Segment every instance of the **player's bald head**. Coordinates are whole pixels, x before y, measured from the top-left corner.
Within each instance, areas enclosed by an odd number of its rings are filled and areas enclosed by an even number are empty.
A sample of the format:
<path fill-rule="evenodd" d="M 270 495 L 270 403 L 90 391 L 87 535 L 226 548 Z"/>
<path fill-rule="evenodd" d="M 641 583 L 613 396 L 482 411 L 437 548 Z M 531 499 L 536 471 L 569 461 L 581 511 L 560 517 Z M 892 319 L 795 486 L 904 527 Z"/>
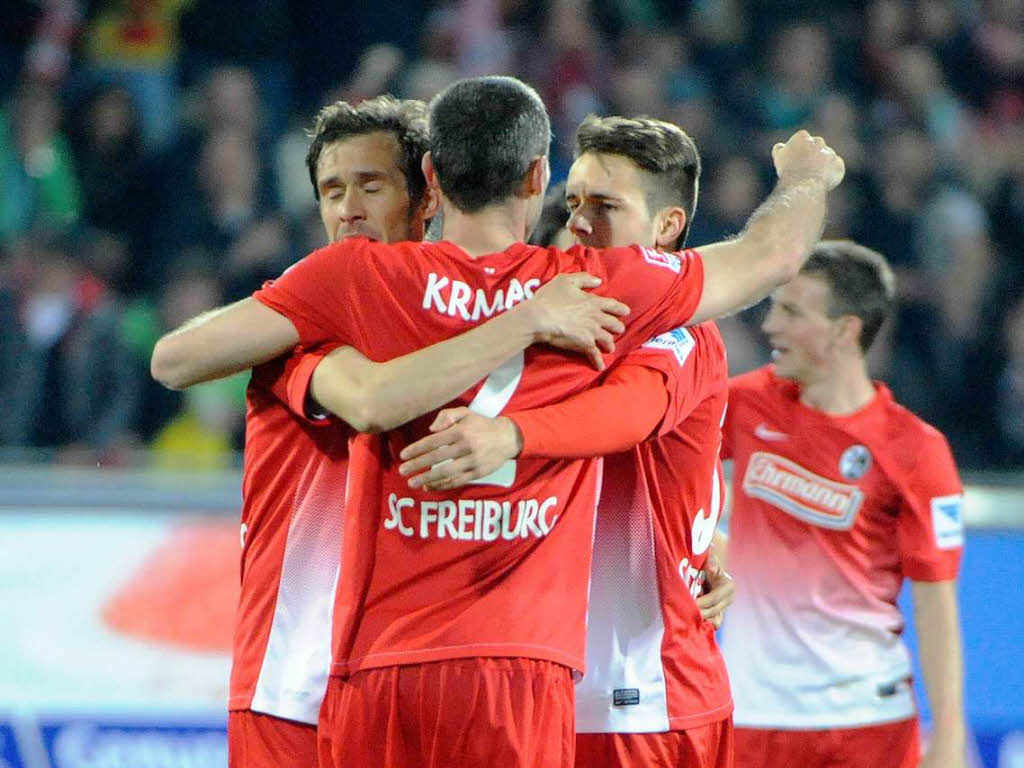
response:
<path fill-rule="evenodd" d="M 461 80 L 446 88 L 431 101 L 429 109 L 429 129 L 431 154 L 441 188 L 446 197 L 463 212 L 471 213 L 511 197 L 523 180 L 533 160 L 547 154 L 551 139 L 550 123 L 544 104 L 534 89 L 513 77 L 489 76 Z"/>

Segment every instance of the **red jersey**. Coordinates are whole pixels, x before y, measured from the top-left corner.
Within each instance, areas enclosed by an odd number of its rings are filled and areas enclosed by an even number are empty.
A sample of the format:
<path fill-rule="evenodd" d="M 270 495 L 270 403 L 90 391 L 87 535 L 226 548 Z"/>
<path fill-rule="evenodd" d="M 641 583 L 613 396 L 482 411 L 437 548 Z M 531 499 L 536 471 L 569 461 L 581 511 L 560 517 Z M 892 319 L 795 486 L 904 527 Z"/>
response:
<path fill-rule="evenodd" d="M 724 719 L 733 711 L 729 680 L 711 623 L 703 620 L 695 600 L 703 592 L 705 563 L 724 497 L 719 448 L 727 394 L 727 364 L 724 343 L 714 322 L 688 328 L 679 328 L 654 338 L 627 356 L 621 365 L 640 365 L 660 371 L 669 395 L 668 408 L 657 435 L 624 453 L 606 457 L 595 538 L 587 632 L 587 674 L 577 687 L 577 731 L 583 733 L 638 733 L 688 729 Z"/>
<path fill-rule="evenodd" d="M 944 436 L 895 402 L 886 386 L 877 383 L 875 399 L 854 414 L 834 416 L 802 405 L 796 383 L 776 377 L 769 366 L 731 380 L 723 454 L 735 459 L 728 565 L 739 586 L 723 628 L 723 646 L 732 679 L 736 725 L 777 728 L 854 727 L 913 717 L 910 656 L 899 638 L 904 622 L 896 603 L 903 579 L 940 582 L 957 576 L 962 546 L 962 486 Z"/>
<path fill-rule="evenodd" d="M 347 459 L 347 431 L 335 423 L 324 427 L 302 417 L 309 378 L 322 356 L 280 358 L 255 368 L 247 392 L 246 439 L 243 472 L 241 534 L 241 593 L 236 618 L 229 709 L 254 711 L 315 725 L 326 686 L 330 662 L 330 630 L 341 543 Z"/>
<path fill-rule="evenodd" d="M 478 656 L 519 656 L 548 660 L 582 670 L 586 601 L 600 462 L 519 460 L 453 495 L 413 490 L 397 472 L 399 451 L 426 434 L 432 414 L 379 437 L 361 436 L 352 442 L 348 508 L 361 510 L 347 521 L 343 560 L 335 616 L 335 673 L 344 674 L 366 668 Z M 455 335 L 523 300 L 558 273 L 585 270 L 603 279 L 602 290 L 630 305 L 631 313 L 612 360 L 655 333 L 685 322 L 695 312 L 703 286 L 703 263 L 694 251 L 675 256 L 633 247 L 600 252 L 576 246 L 567 252 L 515 243 L 503 252 L 472 259 L 451 243 L 378 244 L 360 238 L 329 246 L 298 263 L 255 297 L 292 319 L 304 344 L 315 345 L 330 340 L 352 345 L 374 359 L 390 359 Z M 533 347 L 507 361 L 458 401 L 486 415 L 549 404 L 585 389 L 599 374 L 582 360 L 544 347 Z"/>

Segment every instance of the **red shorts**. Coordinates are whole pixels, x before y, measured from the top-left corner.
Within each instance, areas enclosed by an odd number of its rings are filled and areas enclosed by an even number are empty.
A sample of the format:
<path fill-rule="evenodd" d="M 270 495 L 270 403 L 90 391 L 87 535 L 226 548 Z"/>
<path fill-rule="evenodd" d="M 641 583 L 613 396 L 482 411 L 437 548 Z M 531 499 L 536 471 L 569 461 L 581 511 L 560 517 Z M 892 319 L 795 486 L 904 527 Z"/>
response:
<path fill-rule="evenodd" d="M 915 718 L 885 724 L 853 728 L 813 730 L 769 730 L 736 727 L 735 732 L 736 768 L 789 768 L 794 765 L 803 768 L 829 768 L 840 765 L 844 768 L 917 768 L 921 757 L 921 749 L 918 722 Z"/>
<path fill-rule="evenodd" d="M 247 710 L 229 711 L 228 724 L 228 768 L 310 768 L 316 765 L 317 755 L 317 727 Z"/>
<path fill-rule="evenodd" d="M 446 661 L 362 670 L 345 679 L 334 676 L 330 678 L 319 722 L 319 767 L 326 768 L 357 766 L 361 768 L 572 768 L 574 747 L 574 689 L 569 668 L 551 662 L 522 658 L 466 658 Z"/>
<path fill-rule="evenodd" d="M 731 717 L 716 722 L 685 730 L 659 733 L 617 734 L 588 733 L 576 735 L 576 768 L 622 768 L 635 766 L 639 768 L 657 768 L 683 766 L 687 768 L 733 768 L 733 730 Z"/>

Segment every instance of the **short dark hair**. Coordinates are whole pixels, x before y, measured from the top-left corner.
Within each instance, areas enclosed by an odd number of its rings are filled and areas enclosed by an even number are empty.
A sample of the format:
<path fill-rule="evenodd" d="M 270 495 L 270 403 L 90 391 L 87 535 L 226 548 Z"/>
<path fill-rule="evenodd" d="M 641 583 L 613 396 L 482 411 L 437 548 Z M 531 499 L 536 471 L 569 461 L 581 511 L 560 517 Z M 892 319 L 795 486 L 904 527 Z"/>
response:
<path fill-rule="evenodd" d="M 511 196 L 522 181 L 534 158 L 547 155 L 551 139 L 550 122 L 543 102 L 533 88 L 513 77 L 489 76 L 461 80 L 444 89 L 431 101 L 429 111 L 430 149 L 442 192 L 462 212 L 473 213 Z"/>
<path fill-rule="evenodd" d="M 641 169 L 653 175 L 655 183 L 648 189 L 647 200 L 648 210 L 653 213 L 667 206 L 681 206 L 686 214 L 686 223 L 675 245 L 676 249 L 683 248 L 695 212 L 701 166 L 700 157 L 695 142 L 678 126 L 668 122 L 644 116 L 629 118 L 617 116 L 601 117 L 590 115 L 580 125 L 576 132 L 575 157 L 587 152 L 621 155 L 629 159 Z"/>
<path fill-rule="evenodd" d="M 862 328 L 859 340 L 862 351 L 866 352 L 874 341 L 893 304 L 895 295 L 895 280 L 891 267 L 880 253 L 848 240 L 830 240 L 817 243 L 799 273 L 817 277 L 826 283 L 830 293 L 828 316 L 833 318 L 852 314 L 862 320 Z"/>
<path fill-rule="evenodd" d="M 341 100 L 324 107 L 316 117 L 313 128 L 309 132 L 312 139 L 306 158 L 306 162 L 316 199 L 320 199 L 317 178 L 318 161 L 325 145 L 351 137 L 381 131 L 393 133 L 400 147 L 399 167 L 405 175 L 410 202 L 415 205 L 421 200 L 426 188 L 421 162 L 429 146 L 426 119 L 426 104 L 418 100 L 399 100 L 387 94 L 363 101 L 355 106 Z"/>

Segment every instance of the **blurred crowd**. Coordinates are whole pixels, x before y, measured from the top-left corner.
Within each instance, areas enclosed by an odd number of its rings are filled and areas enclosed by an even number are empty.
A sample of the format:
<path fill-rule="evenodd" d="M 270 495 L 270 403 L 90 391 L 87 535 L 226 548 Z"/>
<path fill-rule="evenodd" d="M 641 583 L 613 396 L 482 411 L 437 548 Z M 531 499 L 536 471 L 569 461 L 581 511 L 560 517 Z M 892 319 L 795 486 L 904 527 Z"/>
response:
<path fill-rule="evenodd" d="M 376 5 L 276 0 L 39 0 L 7 3 L 0 47 L 0 448 L 42 448 L 57 461 L 120 464 L 140 459 L 168 466 L 208 467 L 230 465 L 241 440 L 245 376 L 175 394 L 150 381 L 147 362 L 156 337 L 204 310 L 244 296 L 324 241 L 306 169 L 306 128 L 323 102 L 388 93 L 425 100 L 460 76 L 500 72 L 518 74 L 539 89 L 551 111 L 555 133 L 552 161 L 555 181 L 568 170 L 575 126 L 588 113 L 656 116 L 677 122 L 695 138 L 705 163 L 691 246 L 736 234 L 772 184 L 769 147 L 801 126 L 822 134 L 847 159 L 848 179 L 832 198 L 827 237 L 851 237 L 884 253 L 899 271 L 899 308 L 872 363 L 900 400 L 947 433 L 964 468 L 1024 467 L 1024 0 L 888 0 L 818 3 L 796 0 L 473 0 L 447 3 L 395 2 Z M 756 308 L 724 323 L 734 373 L 767 360 Z"/>

